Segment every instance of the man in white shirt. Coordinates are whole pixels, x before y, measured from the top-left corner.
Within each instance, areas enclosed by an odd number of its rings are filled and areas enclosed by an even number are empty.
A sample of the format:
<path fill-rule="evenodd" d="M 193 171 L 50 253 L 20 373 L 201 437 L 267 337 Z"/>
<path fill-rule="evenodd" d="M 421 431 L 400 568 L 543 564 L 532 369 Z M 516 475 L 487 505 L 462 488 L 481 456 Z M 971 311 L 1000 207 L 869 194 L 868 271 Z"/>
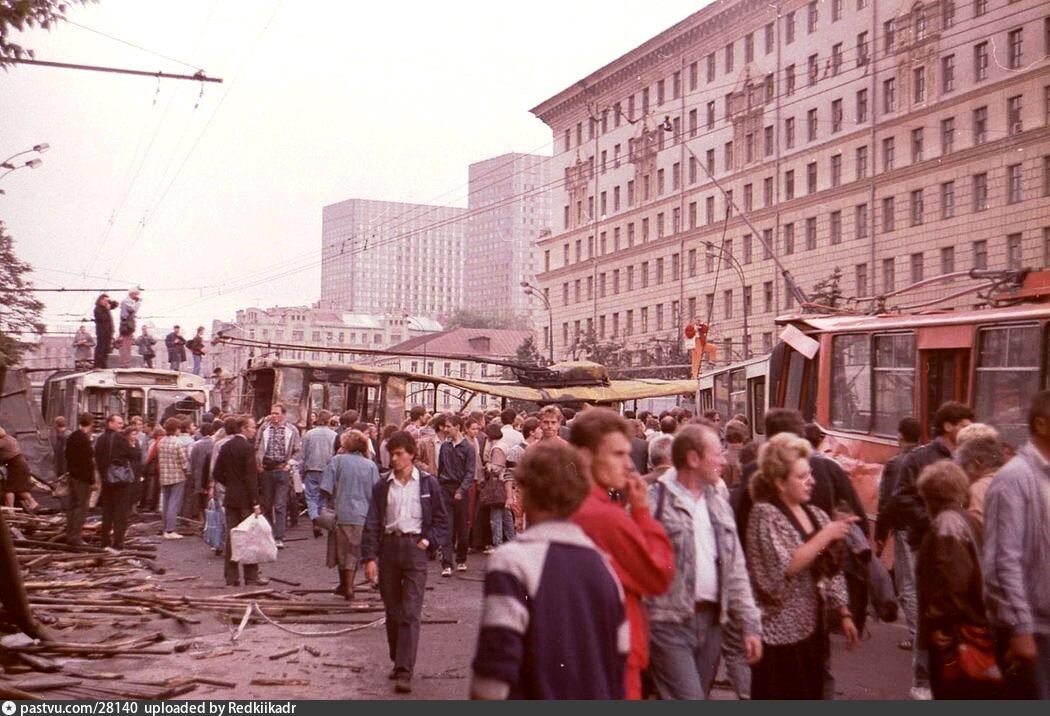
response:
<path fill-rule="evenodd" d="M 416 441 L 406 432 L 397 432 L 387 442 L 392 469 L 388 477 L 376 484 L 363 533 L 361 552 L 366 576 L 370 582 L 378 579 L 385 608 L 389 655 L 394 664 L 390 676 L 398 693 L 411 693 L 411 679 L 418 648 L 422 607 L 427 575 L 427 547 L 432 544 L 441 544 L 446 538 L 449 518 L 441 499 L 441 488 L 434 476 L 419 470 L 414 464 Z"/>

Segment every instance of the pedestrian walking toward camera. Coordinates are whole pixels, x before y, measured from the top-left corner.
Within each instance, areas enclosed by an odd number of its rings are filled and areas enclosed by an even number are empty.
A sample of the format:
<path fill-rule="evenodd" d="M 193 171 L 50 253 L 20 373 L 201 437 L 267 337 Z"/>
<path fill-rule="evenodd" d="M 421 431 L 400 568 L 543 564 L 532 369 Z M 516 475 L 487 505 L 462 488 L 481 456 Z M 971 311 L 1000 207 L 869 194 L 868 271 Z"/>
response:
<path fill-rule="evenodd" d="M 671 537 L 675 555 L 675 577 L 667 593 L 647 600 L 651 631 L 651 673 L 661 699 L 708 699 L 723 647 L 723 627 L 732 623 L 740 635 L 746 664 L 756 664 L 762 657 L 762 619 L 753 597 L 743 549 L 739 541 L 731 507 L 716 489 L 726 464 L 718 435 L 713 429 L 698 425 L 685 425 L 674 437 L 671 450 L 674 469 L 663 473 L 648 489 L 648 501 L 655 518 Z"/>
<path fill-rule="evenodd" d="M 626 609 L 631 633 L 631 648 L 625 672 L 626 699 L 641 699 L 641 673 L 649 663 L 649 633 L 642 598 L 663 594 L 671 585 L 675 570 L 675 557 L 671 543 L 663 527 L 650 513 L 645 484 L 635 472 L 631 456 L 630 429 L 626 421 L 614 412 L 603 408 L 595 408 L 583 412 L 575 418 L 570 433 L 570 443 L 579 450 L 592 485 L 590 493 L 572 519 L 609 557 L 624 589 Z M 625 497 L 624 501 L 614 501 L 609 495 L 614 490 Z M 540 444 L 559 444 L 552 439 Z"/>
<path fill-rule="evenodd" d="M 335 523 L 328 536 L 326 563 L 327 568 L 337 568 L 339 573 L 339 584 L 334 592 L 352 602 L 354 595 L 354 581 L 360 558 L 363 533 L 375 486 L 380 482 L 380 476 L 375 463 L 367 458 L 367 436 L 355 429 L 341 434 L 341 452 L 329 461 L 319 479 L 317 487 L 320 500 L 332 506 L 335 511 Z"/>
<path fill-rule="evenodd" d="M 489 559 L 486 571 L 480 631 L 472 670 L 471 697 L 478 699 L 623 699 L 625 659 L 630 638 L 621 588 L 606 557 L 570 518 L 592 489 L 579 453 L 564 445 L 551 442 L 529 449 L 515 470 L 530 528 L 517 539 L 498 548 Z"/>
<path fill-rule="evenodd" d="M 465 571 L 469 541 L 469 527 L 468 523 L 469 505 L 468 494 L 475 475 L 476 453 L 472 444 L 462 432 L 464 421 L 459 415 L 449 415 L 446 421 L 447 440 L 440 446 L 438 457 L 439 470 L 438 475 L 445 508 L 454 526 L 445 536 L 447 541 L 441 545 L 442 577 L 451 577 L 454 557 L 457 571 Z"/>
<path fill-rule="evenodd" d="M 378 580 L 385 609 L 389 656 L 394 665 L 390 675 L 398 692 L 409 693 L 418 649 L 421 615 L 427 575 L 427 547 L 432 544 L 446 544 L 450 518 L 445 509 L 438 479 L 414 466 L 415 440 L 404 431 L 393 434 L 388 443 L 392 468 L 390 475 L 375 485 L 362 537 L 361 555 L 367 579 L 372 582 Z"/>
<path fill-rule="evenodd" d="M 107 293 L 102 293 L 96 300 L 94 307 L 93 318 L 95 325 L 96 338 L 94 358 L 94 369 L 105 369 L 108 365 L 108 357 L 113 348 L 114 336 L 114 326 L 111 311 L 117 308 L 119 304 L 110 298 Z"/>
<path fill-rule="evenodd" d="M 284 538 L 287 526 L 289 496 L 291 479 L 288 463 L 293 460 L 299 462 L 302 458 L 302 444 L 297 428 L 287 422 L 284 405 L 276 404 L 271 409 L 269 422 L 258 433 L 256 440 L 256 456 L 261 471 L 260 480 L 260 501 L 263 516 L 271 523 L 277 548 L 284 548 Z"/>
<path fill-rule="evenodd" d="M 107 421 L 105 432 L 96 440 L 94 448 L 95 463 L 102 483 L 99 501 L 102 511 L 102 518 L 100 534 L 102 547 L 112 547 L 119 550 L 123 547 L 132 493 L 131 481 L 119 480 L 118 470 L 111 476 L 109 467 L 127 468 L 133 474 L 135 460 L 139 460 L 141 455 L 139 448 L 124 433 L 124 418 L 118 414 L 112 414 Z"/>
<path fill-rule="evenodd" d="M 89 508 L 89 500 L 95 477 L 95 462 L 91 439 L 93 424 L 93 416 L 89 413 L 83 413 L 78 416 L 78 428 L 68 436 L 65 446 L 65 458 L 69 476 L 69 501 L 67 513 L 66 543 L 71 546 L 80 546 L 85 544 L 82 535 L 82 530 Z"/>
<path fill-rule="evenodd" d="M 259 475 L 253 443 L 256 436 L 256 425 L 254 419 L 244 416 L 226 418 L 224 428 L 227 438 L 220 448 L 213 473 L 215 482 L 223 487 L 227 529 L 225 544 L 224 577 L 227 586 L 240 586 L 240 571 L 243 571 L 244 585 L 262 585 L 270 581 L 259 575 L 258 564 L 240 564 L 232 560 L 232 543 L 229 532 L 250 516 L 263 514 L 260 504 Z"/>
<path fill-rule="evenodd" d="M 206 352 L 204 334 L 206 329 L 202 326 L 197 328 L 196 335 L 186 343 L 186 347 L 190 350 L 192 357 L 192 370 L 193 374 L 200 376 L 202 368 L 202 361 Z"/>
<path fill-rule="evenodd" d="M 985 521 L 983 558 L 985 594 L 989 617 L 997 633 L 997 657 L 1005 678 L 1004 697 L 1014 699 L 1050 699 L 1050 391 L 1042 391 L 1033 398 L 1028 412 L 1029 440 L 993 479 L 985 497 Z"/>
<path fill-rule="evenodd" d="M 323 410 L 317 414 L 313 427 L 302 437 L 303 463 L 302 467 L 304 488 L 309 518 L 313 524 L 313 534 L 316 539 L 324 533 L 316 523 L 321 507 L 321 489 L 322 475 L 333 457 L 333 449 L 337 435 L 328 425 L 332 416 L 329 411 Z"/>
<path fill-rule="evenodd" d="M 165 337 L 165 344 L 168 356 L 169 368 L 174 371 L 179 371 L 182 363 L 186 361 L 186 355 L 185 350 L 186 342 L 185 338 L 181 335 L 181 329 L 179 325 L 174 325 L 172 332 Z"/>
<path fill-rule="evenodd" d="M 136 342 L 139 354 L 142 358 L 144 367 L 152 369 L 154 367 L 153 363 L 156 353 L 154 347 L 157 341 L 150 333 L 148 326 L 142 325 L 141 333 Z"/>
<path fill-rule="evenodd" d="M 824 626 L 824 607 L 831 608 L 840 620 L 850 649 L 860 640 L 849 610 L 847 587 L 841 571 L 842 546 L 851 524 L 859 520 L 856 516 L 831 521 L 823 510 L 809 503 L 815 486 L 808 459 L 812 450 L 807 440 L 789 432 L 772 436 L 759 451 L 759 470 L 752 476 L 749 487 L 754 501 L 746 534 L 746 555 L 755 597 L 762 612 L 763 658 L 752 667 L 751 699 L 796 699 L 817 700 L 825 697 L 825 666 L 829 652 L 829 638 Z"/>
<path fill-rule="evenodd" d="M 74 366 L 76 370 L 90 370 L 93 366 L 93 349 L 96 344 L 95 338 L 92 337 L 85 326 L 81 325 L 74 336 L 73 343 L 73 350 Z"/>
<path fill-rule="evenodd" d="M 119 368 L 131 368 L 131 349 L 135 342 L 135 335 L 137 315 L 141 305 L 141 288 L 131 289 L 126 297 L 121 303 L 118 330 L 119 334 L 118 343 Z"/>
<path fill-rule="evenodd" d="M 183 500 L 183 496 L 189 474 L 189 461 L 178 436 L 181 424 L 179 418 L 171 417 L 164 422 L 165 437 L 157 444 L 157 458 L 158 480 L 161 491 L 161 501 L 163 516 L 163 537 L 170 540 L 181 539 L 182 535 L 177 532 L 177 519 Z"/>

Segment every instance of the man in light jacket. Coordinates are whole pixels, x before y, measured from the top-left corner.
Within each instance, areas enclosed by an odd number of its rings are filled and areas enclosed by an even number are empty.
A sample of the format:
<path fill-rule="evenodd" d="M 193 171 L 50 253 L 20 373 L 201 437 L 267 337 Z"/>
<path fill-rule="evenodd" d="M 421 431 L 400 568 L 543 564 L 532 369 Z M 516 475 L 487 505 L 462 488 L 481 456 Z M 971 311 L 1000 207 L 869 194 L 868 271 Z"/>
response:
<path fill-rule="evenodd" d="M 675 577 L 667 593 L 647 599 L 651 632 L 650 661 L 653 679 L 662 699 L 707 699 L 717 671 L 722 645 L 722 627 L 732 624 L 742 635 L 745 658 L 750 665 L 759 662 L 762 652 L 761 614 L 754 601 L 743 550 L 738 537 L 732 509 L 716 489 L 726 462 L 717 432 L 702 425 L 687 425 L 676 434 L 671 449 L 674 469 L 663 473 L 649 489 L 649 504 L 654 516 L 670 535 L 675 555 Z"/>
<path fill-rule="evenodd" d="M 321 508 L 321 488 L 322 476 L 333 456 L 333 449 L 337 434 L 328 426 L 332 416 L 329 411 L 323 410 L 318 413 L 313 427 L 303 438 L 303 479 L 309 517 L 313 523 L 313 534 L 315 538 L 321 537 L 324 531 L 315 523 Z"/>
<path fill-rule="evenodd" d="M 985 598 L 991 622 L 996 629 L 1000 666 L 1005 678 L 1006 697 L 1013 699 L 1050 699 L 1050 391 L 1042 391 L 1033 398 L 1029 412 L 1030 439 L 996 475 L 987 493 L 985 507 L 985 526 L 982 568 L 985 585 Z"/>
<path fill-rule="evenodd" d="M 286 421 L 286 412 L 283 405 L 277 404 L 272 407 L 269 423 L 259 430 L 256 439 L 256 457 L 260 473 L 260 502 L 262 513 L 272 524 L 276 544 L 279 549 L 284 548 L 283 538 L 286 530 L 289 495 L 291 480 L 288 462 L 302 460 L 302 444 L 297 428 Z"/>

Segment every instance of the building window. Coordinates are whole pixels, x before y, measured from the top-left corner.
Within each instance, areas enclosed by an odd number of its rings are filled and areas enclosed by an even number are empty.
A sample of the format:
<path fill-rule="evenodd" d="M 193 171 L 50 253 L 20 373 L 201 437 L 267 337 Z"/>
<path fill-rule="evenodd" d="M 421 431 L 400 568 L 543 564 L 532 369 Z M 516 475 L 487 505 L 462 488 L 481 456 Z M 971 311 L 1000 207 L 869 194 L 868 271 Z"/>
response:
<path fill-rule="evenodd" d="M 706 224 L 711 224 L 715 221 L 714 214 L 714 196 L 710 196 L 705 198 L 705 206 Z"/>
<path fill-rule="evenodd" d="M 913 102 L 917 104 L 925 102 L 926 96 L 926 76 L 924 67 L 920 67 L 913 70 Z"/>
<path fill-rule="evenodd" d="M 941 273 L 945 275 L 955 272 L 955 264 L 954 247 L 948 246 L 950 247 L 944 247 L 940 250 L 941 264 Z"/>
<path fill-rule="evenodd" d="M 895 78 L 891 78 L 883 81 L 883 114 L 893 113 L 896 109 Z"/>
<path fill-rule="evenodd" d="M 811 142 L 817 140 L 817 132 L 818 126 L 817 109 L 814 108 L 807 111 L 807 141 Z"/>
<path fill-rule="evenodd" d="M 832 59 L 831 70 L 832 76 L 837 76 L 841 70 L 843 55 L 842 43 L 838 43 L 832 46 Z"/>
<path fill-rule="evenodd" d="M 1043 266 L 1050 266 L 1050 227 L 1044 227 L 1042 231 L 1043 235 Z"/>
<path fill-rule="evenodd" d="M 641 288 L 647 288 L 649 285 L 649 262 L 641 262 L 640 269 L 640 276 Z"/>
<path fill-rule="evenodd" d="M 862 89 L 857 91 L 856 96 L 856 123 L 861 124 L 867 122 L 868 112 L 868 89 Z"/>
<path fill-rule="evenodd" d="M 644 334 L 648 332 L 648 314 L 649 310 L 647 306 L 640 309 L 640 332 Z"/>
<path fill-rule="evenodd" d="M 830 244 L 835 245 L 840 244 L 842 240 L 842 216 L 841 211 L 833 211 L 829 217 L 829 224 Z M 814 235 L 816 231 L 814 219 Z"/>
<path fill-rule="evenodd" d="M 883 29 L 884 54 L 889 54 L 893 52 L 895 44 L 896 25 L 896 21 L 894 18 L 884 22 Z"/>
<path fill-rule="evenodd" d="M 751 183 L 744 185 L 744 212 L 750 212 L 753 208 L 753 187 Z"/>
<path fill-rule="evenodd" d="M 733 315 L 733 292 L 731 288 L 723 291 L 724 309 L 724 319 L 732 319 Z"/>
<path fill-rule="evenodd" d="M 785 96 L 792 96 L 795 92 L 795 64 L 790 64 L 785 69 Z"/>
<path fill-rule="evenodd" d="M 949 181 L 941 184 L 941 219 L 948 219 L 953 218 L 955 214 L 955 192 L 954 181 Z"/>
<path fill-rule="evenodd" d="M 744 39 L 744 45 L 745 63 L 751 63 L 754 59 L 754 33 L 748 33 Z"/>
<path fill-rule="evenodd" d="M 974 46 L 974 75 L 975 81 L 981 81 L 987 79 L 988 75 L 988 65 L 989 61 L 988 48 L 988 42 L 981 42 Z"/>
<path fill-rule="evenodd" d="M 771 54 L 774 49 L 774 23 L 769 23 L 765 25 L 764 32 L 764 42 L 765 54 Z"/>
<path fill-rule="evenodd" d="M 888 137 L 883 139 L 882 144 L 883 172 L 889 172 L 894 169 L 895 157 L 895 137 Z"/>
<path fill-rule="evenodd" d="M 983 106 L 973 110 L 973 130 L 974 136 L 973 141 L 975 145 L 984 144 L 987 140 L 987 122 L 988 116 L 987 107 Z"/>
<path fill-rule="evenodd" d="M 892 258 L 883 259 L 882 265 L 883 281 L 883 292 L 888 293 L 895 290 L 895 260 Z"/>
<path fill-rule="evenodd" d="M 1022 177 L 1022 164 L 1015 164 L 1007 167 L 1008 188 L 1007 203 L 1011 204 L 1021 202 L 1023 198 Z"/>
<path fill-rule="evenodd" d="M 1043 157 L 1043 196 L 1050 196 L 1050 155 L 1048 155 Z"/>
<path fill-rule="evenodd" d="M 1023 131 L 1022 118 L 1022 95 L 1017 95 L 1008 98 L 1007 103 L 1007 119 L 1008 135 L 1015 135 Z"/>
<path fill-rule="evenodd" d="M 794 147 L 795 141 L 795 118 L 791 117 L 785 120 L 785 140 L 786 148 L 790 149 Z"/>
<path fill-rule="evenodd" d="M 807 7 L 807 31 L 809 35 L 815 32 L 817 28 L 818 16 L 818 5 L 817 0 L 810 0 Z"/>
<path fill-rule="evenodd" d="M 1022 266 L 1022 233 L 1014 233 L 1007 236 L 1006 241 L 1007 269 L 1020 269 Z"/>
<path fill-rule="evenodd" d="M 817 162 L 812 162 L 807 164 L 807 193 L 810 194 L 816 193 L 818 180 L 817 169 Z"/>
<path fill-rule="evenodd" d="M 842 103 L 842 99 L 837 99 L 832 102 L 832 132 L 835 133 L 841 131 L 842 127 L 843 118 Z"/>
<path fill-rule="evenodd" d="M 749 233 L 744 236 L 742 240 L 742 244 L 743 264 L 751 264 L 753 260 L 753 236 Z"/>
<path fill-rule="evenodd" d="M 715 115 L 716 109 L 714 101 L 709 101 L 706 107 L 706 111 L 707 129 L 713 129 L 715 124 Z"/>
<path fill-rule="evenodd" d="M 921 41 L 925 39 L 927 34 L 927 18 L 925 8 L 920 4 L 916 4 L 913 10 L 913 32 L 915 41 Z"/>
<path fill-rule="evenodd" d="M 836 154 L 831 157 L 831 187 L 838 187 L 842 181 L 842 154 Z"/>
<path fill-rule="evenodd" d="M 911 191 L 910 198 L 910 210 L 911 226 L 917 226 L 923 224 L 924 202 L 924 191 L 921 189 Z"/>
<path fill-rule="evenodd" d="M 955 13 L 955 4 L 954 0 L 941 0 L 941 9 L 942 27 L 945 29 L 949 29 L 954 25 Z"/>
<path fill-rule="evenodd" d="M 866 297 L 868 292 L 867 285 L 867 263 L 856 264 L 855 271 L 855 275 L 856 293 L 858 297 Z"/>
<path fill-rule="evenodd" d="M 987 177 L 987 173 L 981 173 L 973 176 L 973 188 L 974 212 L 985 211 L 988 207 L 988 200 Z"/>
<path fill-rule="evenodd" d="M 865 203 L 855 206 L 855 233 L 857 239 L 867 239 L 869 234 L 868 229 L 869 222 L 868 219 L 868 205 Z"/>
<path fill-rule="evenodd" d="M 731 141 L 724 145 L 725 172 L 731 172 L 735 165 L 734 161 L 733 142 Z"/>
<path fill-rule="evenodd" d="M 924 253 L 915 253 L 910 255 L 910 263 L 911 283 L 915 284 L 921 282 L 924 277 Z"/>
<path fill-rule="evenodd" d="M 1012 69 L 1020 69 L 1022 62 L 1023 32 L 1023 28 L 1018 28 L 1008 33 L 1008 66 Z"/>
<path fill-rule="evenodd" d="M 888 233 L 895 230 L 895 207 L 894 196 L 882 198 L 882 214 L 883 232 Z"/>
<path fill-rule="evenodd" d="M 773 236 L 773 229 L 764 229 L 762 233 L 763 241 L 763 259 L 767 260 L 772 258 L 773 244 L 774 239 Z"/>
<path fill-rule="evenodd" d="M 912 162 L 915 163 L 923 161 L 924 139 L 924 129 L 920 127 L 912 130 L 911 137 L 911 146 Z"/>
<path fill-rule="evenodd" d="M 773 206 L 773 177 L 766 177 L 763 181 L 763 206 L 768 207 Z"/>
<path fill-rule="evenodd" d="M 950 154 L 954 148 L 954 139 L 955 135 L 954 118 L 950 117 L 941 121 L 941 151 L 942 155 Z"/>
<path fill-rule="evenodd" d="M 859 67 L 865 66 L 869 60 L 868 32 L 863 32 L 857 35 L 856 44 L 858 54 L 857 57 L 856 66 Z"/>
<path fill-rule="evenodd" d="M 808 69 L 808 80 L 809 86 L 815 86 L 819 79 L 819 59 L 818 54 L 813 54 L 808 57 L 807 67 Z"/>
<path fill-rule="evenodd" d="M 655 279 L 656 285 L 662 285 L 664 282 L 664 259 L 661 257 L 656 260 L 656 272 Z"/>
<path fill-rule="evenodd" d="M 988 256 L 987 251 L 987 240 L 979 240 L 974 242 L 973 243 L 973 268 L 981 270 L 982 269 L 987 269 L 987 260 Z"/>
<path fill-rule="evenodd" d="M 842 15 L 843 5 L 843 0 L 832 0 L 832 21 L 836 22 L 841 19 Z"/>
<path fill-rule="evenodd" d="M 697 274 L 697 249 L 691 249 L 688 254 L 688 271 L 689 277 L 695 277 Z"/>
<path fill-rule="evenodd" d="M 856 148 L 856 159 L 855 163 L 856 167 L 856 178 L 859 180 L 866 178 L 868 174 L 868 149 L 867 144 Z"/>
<path fill-rule="evenodd" d="M 734 68 L 734 43 L 731 42 L 724 47 L 725 60 L 725 70 L 727 74 L 733 72 Z"/>
<path fill-rule="evenodd" d="M 794 170 L 787 170 L 784 175 L 785 185 L 785 200 L 790 200 L 794 198 Z"/>
<path fill-rule="evenodd" d="M 764 128 L 764 155 L 768 157 L 772 156 L 774 152 L 774 127 L 771 125 Z"/>
<path fill-rule="evenodd" d="M 942 93 L 947 93 L 955 90 L 954 63 L 954 54 L 945 56 L 941 60 L 942 86 Z"/>
<path fill-rule="evenodd" d="M 774 290 L 772 281 L 766 281 L 763 285 L 764 312 L 769 313 L 774 312 L 773 298 L 774 300 Z"/>
<path fill-rule="evenodd" d="M 816 217 L 810 217 L 805 220 L 805 232 L 806 250 L 808 251 L 817 249 L 817 234 Z"/>
<path fill-rule="evenodd" d="M 789 223 L 784 225 L 783 230 L 784 254 L 787 255 L 792 255 L 794 252 L 794 223 Z"/>
<path fill-rule="evenodd" d="M 785 20 L 785 42 L 789 45 L 795 41 L 795 10 L 787 13 Z"/>

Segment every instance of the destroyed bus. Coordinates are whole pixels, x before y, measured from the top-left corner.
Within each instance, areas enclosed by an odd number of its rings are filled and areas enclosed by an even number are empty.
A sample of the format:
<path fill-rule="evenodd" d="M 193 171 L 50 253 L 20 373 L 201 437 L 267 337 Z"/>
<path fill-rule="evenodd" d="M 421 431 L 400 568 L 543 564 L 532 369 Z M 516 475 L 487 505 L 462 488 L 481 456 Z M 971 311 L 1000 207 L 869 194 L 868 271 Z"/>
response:
<path fill-rule="evenodd" d="M 57 416 L 65 417 L 69 425 L 76 425 L 78 414 L 86 412 L 94 416 L 94 433 L 104 431 L 106 419 L 112 414 L 119 414 L 127 420 L 133 416 L 140 416 L 147 422 L 162 422 L 171 416 L 188 415 L 198 423 L 208 408 L 208 393 L 204 378 L 193 374 L 159 369 L 131 368 L 127 369 L 100 369 L 78 372 L 57 372 L 48 377 L 44 384 L 41 408 L 45 419 L 50 425 Z"/>

